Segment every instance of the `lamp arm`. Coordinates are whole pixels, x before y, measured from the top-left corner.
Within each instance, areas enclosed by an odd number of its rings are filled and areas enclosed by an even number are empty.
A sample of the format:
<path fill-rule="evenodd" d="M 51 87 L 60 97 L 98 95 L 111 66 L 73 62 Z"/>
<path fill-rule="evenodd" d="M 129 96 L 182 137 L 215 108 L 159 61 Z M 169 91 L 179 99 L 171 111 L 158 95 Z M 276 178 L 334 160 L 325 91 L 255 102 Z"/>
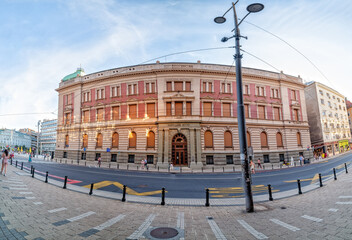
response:
<path fill-rule="evenodd" d="M 239 26 L 244 20 L 251 12 L 248 12 L 241 20 L 238 25 Z"/>

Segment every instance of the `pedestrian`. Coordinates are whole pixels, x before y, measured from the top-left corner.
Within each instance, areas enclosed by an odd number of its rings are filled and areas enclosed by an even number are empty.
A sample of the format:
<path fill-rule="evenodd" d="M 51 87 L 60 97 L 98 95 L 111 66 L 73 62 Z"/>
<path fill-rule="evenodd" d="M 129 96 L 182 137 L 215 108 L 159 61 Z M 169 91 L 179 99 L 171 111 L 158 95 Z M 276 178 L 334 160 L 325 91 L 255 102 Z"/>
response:
<path fill-rule="evenodd" d="M 147 164 L 147 159 L 144 160 L 144 161 L 146 169 L 149 170 L 148 163 Z"/>
<path fill-rule="evenodd" d="M 173 170 L 173 163 L 171 161 L 170 166 L 170 170 Z"/>
<path fill-rule="evenodd" d="M 30 153 L 29 156 L 28 162 L 32 162 L 32 157 Z"/>
<path fill-rule="evenodd" d="M 255 166 L 255 165 L 253 161 L 251 159 L 250 163 L 250 167 L 252 175 L 253 174 L 255 174 L 255 168 L 254 170 Z"/>
<path fill-rule="evenodd" d="M 291 155 L 290 161 L 290 165 L 293 166 L 294 166 L 294 160 L 292 156 Z"/>
<path fill-rule="evenodd" d="M 100 169 L 101 163 L 101 157 L 99 157 L 98 160 L 98 165 Z"/>
<path fill-rule="evenodd" d="M 261 168 L 262 169 L 261 161 L 259 157 L 257 161 L 258 169 Z"/>
<path fill-rule="evenodd" d="M 144 169 L 145 162 L 143 158 L 141 161 L 141 169 Z"/>
<path fill-rule="evenodd" d="M 8 161 L 9 157 L 10 157 L 7 149 L 6 148 L 3 152 L 2 156 L 2 160 L 1 175 L 2 173 L 5 177 L 6 176 Z M 3 173 L 4 170 L 4 175 Z"/>
<path fill-rule="evenodd" d="M 304 158 L 303 155 L 300 155 L 299 159 L 300 163 L 301 167 L 302 166 Z"/>

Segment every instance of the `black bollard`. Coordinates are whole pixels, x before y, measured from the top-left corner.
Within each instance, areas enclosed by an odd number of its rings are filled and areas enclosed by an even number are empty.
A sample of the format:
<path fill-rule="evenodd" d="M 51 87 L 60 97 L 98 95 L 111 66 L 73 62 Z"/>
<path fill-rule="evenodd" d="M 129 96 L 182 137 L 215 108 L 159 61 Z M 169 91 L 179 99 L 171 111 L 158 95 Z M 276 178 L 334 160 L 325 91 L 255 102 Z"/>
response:
<path fill-rule="evenodd" d="M 17 168 L 18 161 L 16 160 L 15 168 L 16 167 Z"/>
<path fill-rule="evenodd" d="M 272 192 L 271 186 L 269 183 L 268 185 L 269 199 L 269 201 L 273 201 Z"/>
<path fill-rule="evenodd" d="M 162 188 L 162 198 L 161 205 L 165 205 L 165 188 Z"/>
<path fill-rule="evenodd" d="M 344 162 L 346 174 L 348 173 L 348 170 L 346 162 L 345 164 Z"/>
<path fill-rule="evenodd" d="M 111 165 L 109 162 L 109 167 L 110 169 Z"/>
<path fill-rule="evenodd" d="M 235 172 L 235 167 L 233 165 L 233 172 Z"/>
<path fill-rule="evenodd" d="M 212 172 L 214 172 L 214 167 L 212 167 Z"/>
<path fill-rule="evenodd" d="M 127 165 L 127 171 L 129 169 L 129 165 Z"/>
<path fill-rule="evenodd" d="M 86 163 L 85 161 L 85 165 L 86 167 Z"/>
<path fill-rule="evenodd" d="M 320 172 L 319 175 L 320 187 L 323 187 L 322 178 Z"/>
<path fill-rule="evenodd" d="M 207 187 L 206 192 L 206 201 L 205 206 L 208 207 L 210 206 L 209 201 L 209 190 Z"/>
<path fill-rule="evenodd" d="M 182 167 L 180 167 L 180 173 L 182 173 Z"/>
<path fill-rule="evenodd" d="M 32 171 L 32 178 L 34 178 L 35 168 L 33 168 Z"/>
<path fill-rule="evenodd" d="M 117 164 L 117 169 L 119 169 L 119 164 Z"/>
<path fill-rule="evenodd" d="M 272 165 L 272 171 L 274 168 L 272 163 Z"/>
<path fill-rule="evenodd" d="M 298 188 L 298 194 L 302 194 L 301 188 L 301 184 L 299 179 L 297 180 Z"/>
<path fill-rule="evenodd" d="M 122 202 L 125 202 L 126 200 L 126 185 L 123 185 L 123 193 Z"/>
<path fill-rule="evenodd" d="M 202 174 L 203 172 L 203 167 L 201 168 L 202 170 Z"/>
<path fill-rule="evenodd" d="M 158 167 L 158 173 L 159 171 L 159 165 Z"/>
<path fill-rule="evenodd" d="M 224 166 L 223 168 L 223 172 L 226 172 L 224 170 Z"/>
<path fill-rule="evenodd" d="M 46 175 L 45 183 L 48 183 L 48 172 L 47 170 Z"/>
<path fill-rule="evenodd" d="M 12 158 L 11 158 L 10 162 L 11 166 L 13 163 L 12 162 Z"/>
<path fill-rule="evenodd" d="M 334 178 L 334 180 L 337 180 L 336 172 L 335 168 L 333 168 Z"/>
<path fill-rule="evenodd" d="M 89 195 L 92 195 L 93 191 L 94 183 L 92 183 L 90 189 Z"/>
<path fill-rule="evenodd" d="M 23 161 L 21 164 L 21 170 L 23 170 Z"/>
<path fill-rule="evenodd" d="M 67 181 L 67 176 L 65 176 L 64 184 L 63 189 L 66 189 Z"/>

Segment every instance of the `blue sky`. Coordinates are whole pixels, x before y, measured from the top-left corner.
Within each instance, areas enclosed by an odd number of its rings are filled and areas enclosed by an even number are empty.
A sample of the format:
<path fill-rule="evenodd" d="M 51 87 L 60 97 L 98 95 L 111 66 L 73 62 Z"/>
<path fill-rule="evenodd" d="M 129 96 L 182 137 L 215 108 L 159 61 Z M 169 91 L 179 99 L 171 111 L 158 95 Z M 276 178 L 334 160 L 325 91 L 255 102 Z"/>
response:
<path fill-rule="evenodd" d="M 230 40 L 226 44 L 219 41 L 224 36 L 230 36 L 233 25 L 232 11 L 226 15 L 228 20 L 225 24 L 219 25 L 213 22 L 214 17 L 221 15 L 231 6 L 231 1 L 189 0 L 153 0 L 65 0 L 0 0 L 0 81 L 2 88 L 0 99 L 0 127 L 15 128 L 29 127 L 34 129 L 38 120 L 46 118 L 51 119 L 57 117 L 52 114 L 22 115 L 2 116 L 6 114 L 57 112 L 57 94 L 55 90 L 63 77 L 73 72 L 81 65 L 87 74 L 112 68 L 138 64 L 163 55 L 188 50 L 232 46 L 234 42 Z M 250 15 L 246 20 L 259 26 L 279 36 L 296 48 L 312 61 L 324 74 L 326 78 L 319 73 L 308 61 L 281 41 L 246 22 L 241 23 L 241 33 L 249 39 L 241 39 L 243 49 L 271 64 L 275 69 L 244 53 L 242 65 L 246 67 L 260 68 L 272 71 L 281 70 L 285 73 L 295 76 L 299 75 L 306 81 L 319 81 L 335 89 L 352 100 L 350 67 L 352 62 L 352 27 L 352 2 L 343 0 L 257 0 L 265 5 L 265 9 L 259 13 Z M 233 49 L 224 49 L 189 53 L 160 58 L 160 62 L 195 62 L 200 59 L 203 63 L 227 64 L 231 65 L 233 61 Z M 256 1 L 242 0 L 236 5 L 239 17 L 246 15 L 246 6 Z"/>

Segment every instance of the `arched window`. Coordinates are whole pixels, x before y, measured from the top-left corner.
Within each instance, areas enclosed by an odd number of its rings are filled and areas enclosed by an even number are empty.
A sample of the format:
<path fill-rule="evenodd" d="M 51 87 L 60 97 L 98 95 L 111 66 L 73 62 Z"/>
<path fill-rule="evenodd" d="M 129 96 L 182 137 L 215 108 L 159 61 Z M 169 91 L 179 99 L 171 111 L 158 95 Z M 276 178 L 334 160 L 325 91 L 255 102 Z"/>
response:
<path fill-rule="evenodd" d="M 301 136 L 300 132 L 297 132 L 296 137 L 297 135 L 297 144 L 298 146 L 302 146 L 301 140 Z"/>
<path fill-rule="evenodd" d="M 267 135 L 264 131 L 260 134 L 261 144 L 262 149 L 264 147 L 268 147 Z"/>
<path fill-rule="evenodd" d="M 225 131 L 224 136 L 224 142 L 225 148 L 231 148 L 233 147 L 232 134 L 230 131 Z"/>
<path fill-rule="evenodd" d="M 204 134 L 205 148 L 213 148 L 213 135 L 211 131 L 210 130 L 206 130 Z"/>
<path fill-rule="evenodd" d="M 69 145 L 69 135 L 66 135 L 65 138 L 65 147 L 68 147 Z"/>
<path fill-rule="evenodd" d="M 279 131 L 276 135 L 277 148 L 278 147 L 283 147 L 282 135 Z"/>
<path fill-rule="evenodd" d="M 100 133 L 98 133 L 97 138 L 96 147 L 98 148 L 102 148 L 103 138 L 102 134 Z"/>
<path fill-rule="evenodd" d="M 131 132 L 129 135 L 129 148 L 136 148 L 136 134 L 135 132 Z"/>
<path fill-rule="evenodd" d="M 118 148 L 119 140 L 119 136 L 117 132 L 114 132 L 112 136 L 112 148 Z"/>
<path fill-rule="evenodd" d="M 83 136 L 83 148 L 87 148 L 88 146 L 88 136 L 89 135 L 85 134 Z"/>
<path fill-rule="evenodd" d="M 247 139 L 247 147 L 250 147 L 251 145 L 251 136 L 249 132 L 247 130 L 247 137 L 246 135 Z"/>
<path fill-rule="evenodd" d="M 153 131 L 149 131 L 147 137 L 147 148 L 154 148 L 155 146 L 155 133 Z"/>

